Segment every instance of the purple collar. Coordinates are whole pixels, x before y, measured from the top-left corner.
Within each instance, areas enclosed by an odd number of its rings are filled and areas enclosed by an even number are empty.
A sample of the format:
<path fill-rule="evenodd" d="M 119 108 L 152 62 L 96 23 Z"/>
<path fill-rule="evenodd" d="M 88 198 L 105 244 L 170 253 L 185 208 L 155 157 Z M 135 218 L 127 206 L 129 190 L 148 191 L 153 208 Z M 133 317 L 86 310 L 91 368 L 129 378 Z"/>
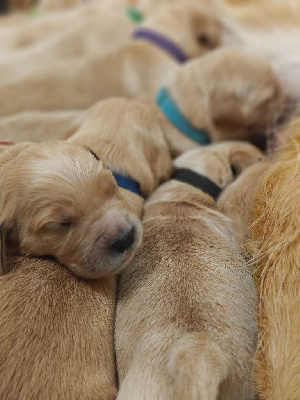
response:
<path fill-rule="evenodd" d="M 163 35 L 152 30 L 148 28 L 139 28 L 134 31 L 132 37 L 138 39 L 143 39 L 148 41 L 164 50 L 168 53 L 180 63 L 183 63 L 188 60 L 187 56 L 181 48 L 174 42 L 170 39 Z"/>

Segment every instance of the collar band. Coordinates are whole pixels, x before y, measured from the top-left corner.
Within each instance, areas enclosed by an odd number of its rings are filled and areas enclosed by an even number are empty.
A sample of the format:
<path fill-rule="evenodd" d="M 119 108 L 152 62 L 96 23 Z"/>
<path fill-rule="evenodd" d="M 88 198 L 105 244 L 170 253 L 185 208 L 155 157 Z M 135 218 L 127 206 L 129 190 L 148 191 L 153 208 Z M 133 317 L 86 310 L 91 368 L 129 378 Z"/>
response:
<path fill-rule="evenodd" d="M 207 131 L 194 127 L 184 116 L 179 109 L 175 102 L 173 101 L 166 88 L 161 88 L 158 92 L 156 96 L 156 101 L 159 107 L 168 120 L 180 131 L 188 137 L 198 143 L 204 145 L 209 144 L 210 140 Z"/>
<path fill-rule="evenodd" d="M 140 186 L 139 182 L 127 176 L 123 175 L 120 174 L 112 170 L 111 170 L 116 181 L 118 185 L 119 186 L 130 191 L 139 195 L 140 195 Z"/>
<path fill-rule="evenodd" d="M 177 44 L 167 37 L 148 28 L 144 27 L 138 29 L 134 31 L 132 37 L 136 39 L 143 39 L 161 48 L 171 55 L 175 59 L 180 63 L 184 63 L 188 58 L 184 51 L 180 48 Z"/>
<path fill-rule="evenodd" d="M 213 197 L 216 201 L 222 190 L 221 188 L 208 178 L 189 169 L 179 169 L 173 174 L 172 179 L 173 179 L 189 184 L 201 190 L 206 193 L 212 197 Z"/>
<path fill-rule="evenodd" d="M 108 168 L 112 173 L 118 185 L 119 186 L 126 189 L 131 191 L 136 194 L 140 195 L 140 186 L 139 182 L 125 175 L 118 173 L 111 168 L 109 166 Z M 95 159 L 99 161 L 100 159 L 96 153 L 91 149 L 87 147 L 86 148 Z"/>

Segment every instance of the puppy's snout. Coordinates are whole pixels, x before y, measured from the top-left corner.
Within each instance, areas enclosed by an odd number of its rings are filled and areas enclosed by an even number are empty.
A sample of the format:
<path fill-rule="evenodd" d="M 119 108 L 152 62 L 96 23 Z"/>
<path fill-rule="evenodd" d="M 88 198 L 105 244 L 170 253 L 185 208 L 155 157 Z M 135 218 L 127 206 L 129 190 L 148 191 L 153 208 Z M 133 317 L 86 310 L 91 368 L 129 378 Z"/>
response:
<path fill-rule="evenodd" d="M 111 248 L 115 251 L 119 253 L 123 253 L 124 252 L 131 247 L 135 240 L 135 228 L 132 226 L 130 229 L 125 231 L 118 235 L 114 242 L 111 244 Z"/>

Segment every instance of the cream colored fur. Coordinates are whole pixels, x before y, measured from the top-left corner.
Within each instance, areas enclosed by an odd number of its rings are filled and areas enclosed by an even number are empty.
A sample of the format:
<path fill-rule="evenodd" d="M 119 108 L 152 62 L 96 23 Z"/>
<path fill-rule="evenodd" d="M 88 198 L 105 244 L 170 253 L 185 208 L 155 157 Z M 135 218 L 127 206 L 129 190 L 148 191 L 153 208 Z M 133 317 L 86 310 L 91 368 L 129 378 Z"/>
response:
<path fill-rule="evenodd" d="M 172 180 L 159 188 L 146 203 L 143 221 L 144 241 L 134 261 L 121 276 L 119 284 L 116 325 L 116 352 L 120 386 L 118 400 L 144 400 L 148 399 L 165 400 L 202 400 L 222 399 L 239 400 L 252 398 L 251 389 L 251 361 L 255 351 L 256 335 L 255 319 L 256 309 L 256 295 L 254 282 L 245 261 L 241 256 L 235 241 L 231 221 L 219 212 L 213 199 L 202 191 L 182 182 Z M 230 166 L 234 164 L 242 170 L 261 158 L 261 153 L 249 144 L 231 142 L 213 145 L 185 153 L 175 161 L 175 168 L 189 168 L 208 177 L 223 188 L 234 179 Z"/>
<path fill-rule="evenodd" d="M 222 48 L 208 54 L 198 60 L 191 61 L 178 70 L 162 85 L 167 88 L 171 97 L 175 102 L 182 113 L 190 122 L 194 126 L 207 131 L 212 141 L 233 140 L 244 140 L 252 142 L 261 146 L 265 145 L 267 132 L 271 133 L 275 126 L 277 120 L 284 110 L 287 100 L 285 92 L 278 78 L 267 61 L 251 52 L 233 48 L 231 49 Z M 184 140 L 187 144 L 191 142 L 188 138 Z"/>
<path fill-rule="evenodd" d="M 1 313 L 0 324 L 0 362 L 0 399 L 28 399 L 88 399 L 113 400 L 116 395 L 115 366 L 113 342 L 113 332 L 116 292 L 116 277 L 101 278 L 95 281 L 78 279 L 53 261 L 31 258 L 17 258 L 14 265 L 9 257 L 8 265 L 17 268 L 0 278 L 1 293 L 0 306 Z M 80 145 L 89 146 L 107 164 L 121 173 L 129 174 L 139 181 L 143 196 L 149 195 L 158 185 L 160 180 L 165 180 L 171 172 L 171 160 L 159 122 L 155 123 L 156 111 L 147 106 L 126 100 L 110 99 L 90 109 L 79 131 L 67 142 L 62 142 L 62 153 L 54 165 L 67 180 L 61 188 L 59 180 L 54 183 L 55 191 L 44 190 L 45 177 L 40 177 L 40 169 L 35 169 L 35 185 L 43 188 L 37 199 L 41 207 L 41 196 L 50 201 L 52 208 L 54 196 L 62 200 L 59 190 L 68 190 L 68 199 L 75 194 L 79 197 L 81 209 L 75 209 L 86 215 L 92 209 L 109 213 L 110 202 L 103 203 L 103 196 L 113 196 L 112 201 L 118 196 L 123 200 L 123 210 L 129 218 L 132 212 L 141 218 L 143 201 L 141 197 L 111 183 L 111 173 L 105 170 L 109 176 L 105 178 L 102 163 Z M 85 247 L 89 245 L 87 240 L 92 233 L 90 229 L 80 232 L 84 226 L 78 221 L 77 233 L 73 239 Z M 19 159 L 26 153 L 28 144 L 21 143 L 3 150 L 1 154 L 20 151 Z M 75 185 L 76 172 L 86 178 L 79 187 Z M 37 208 L 33 206 L 28 211 L 32 213 L 32 223 L 37 219 Z M 47 162 L 48 180 L 53 177 L 54 171 Z M 28 170 L 23 162 L 19 165 L 26 177 Z M 85 171 L 89 168 L 95 171 L 95 179 Z M 44 143 L 39 145 L 28 145 L 36 149 L 48 145 Z M 20 213 L 20 225 L 23 230 L 24 215 Z M 67 153 L 70 148 L 78 148 L 77 153 Z M 20 192 L 25 182 L 21 181 L 17 187 Z M 41 158 L 36 167 L 46 165 Z M 25 202 L 28 187 L 22 195 Z M 53 144 L 50 157 L 54 157 Z M 118 120 L 114 115 L 123 115 Z M 75 193 L 69 191 L 72 186 Z M 24 238 L 28 240 L 28 231 Z M 75 254 L 70 247 L 70 254 Z M 95 215 L 91 214 L 89 220 Z"/>
<path fill-rule="evenodd" d="M 130 40 L 130 36 L 134 28 L 134 23 L 126 16 L 125 11 L 119 10 L 111 10 L 107 5 L 106 7 L 92 3 L 80 8 L 80 12 L 65 12 L 58 15 L 57 28 L 53 22 L 53 31 L 48 33 L 44 39 L 43 35 L 47 28 L 47 23 L 51 27 L 52 16 L 40 16 L 36 21 L 32 21 L 29 27 L 25 24 L 14 30 L 16 38 L 14 39 L 17 43 L 21 41 L 25 42 L 27 35 L 37 36 L 34 43 L 24 43 L 23 47 L 5 54 L 5 50 L 0 59 L 0 79 L 3 83 L 9 79 L 16 79 L 46 68 L 56 68 L 58 63 L 62 63 L 68 60 L 95 55 L 98 57 L 122 45 Z M 13 32 L 9 32 L 7 40 L 4 35 L 6 45 L 8 40 L 12 41 Z M 63 21 L 62 15 L 65 15 L 65 19 L 66 27 L 60 23 Z"/>
<path fill-rule="evenodd" d="M 1 212 L 0 222 L 8 232 L 7 245 L 10 250 L 37 256 L 51 255 L 79 276 L 95 278 L 116 273 L 125 266 L 129 255 L 133 255 L 141 239 L 141 228 L 138 219 L 141 215 L 142 200 L 136 199 L 128 192 L 118 188 L 111 172 L 106 169 L 101 161 L 97 161 L 87 149 L 60 140 L 38 144 L 20 144 L 2 149 L 1 156 L 1 192 L 0 196 Z M 130 246 L 121 253 L 115 251 L 112 244 L 121 236 L 126 234 L 129 230 L 133 230 L 134 238 Z"/>
<path fill-rule="evenodd" d="M 51 140 L 61 140 L 65 139 L 75 132 L 79 128 L 84 111 L 78 110 L 65 111 L 43 112 L 41 111 L 31 111 L 15 114 L 5 117 L 0 118 L 0 141 L 8 141 L 19 142 L 24 141 L 39 142 Z"/>
<path fill-rule="evenodd" d="M 300 44 L 300 32 L 299 28 L 300 20 L 300 2 L 292 0 L 281 1 L 279 0 L 263 0 L 261 1 L 249 1 L 244 5 L 237 7 L 225 7 L 221 13 L 222 23 L 226 28 L 224 39 L 224 44 L 235 45 L 253 51 L 262 56 L 267 58 L 283 83 L 290 96 L 299 100 L 300 96 L 299 74 L 300 58 L 299 46 Z"/>
<path fill-rule="evenodd" d="M 177 62 L 168 54 L 154 45 L 142 40 L 135 40 L 103 56 L 92 55 L 85 57 L 32 71 L 0 84 L 0 98 L 5 99 L 0 103 L 1 115 L 5 115 L 32 109 L 48 110 L 86 108 L 103 98 L 113 96 L 123 96 L 131 98 L 153 99 L 163 77 L 177 67 Z M 220 27 L 216 18 L 203 8 L 192 5 L 185 5 L 181 4 L 163 10 L 145 24 L 160 33 L 167 35 L 183 49 L 189 57 L 198 57 L 219 44 Z M 198 36 L 206 32 L 210 42 L 203 44 Z"/>

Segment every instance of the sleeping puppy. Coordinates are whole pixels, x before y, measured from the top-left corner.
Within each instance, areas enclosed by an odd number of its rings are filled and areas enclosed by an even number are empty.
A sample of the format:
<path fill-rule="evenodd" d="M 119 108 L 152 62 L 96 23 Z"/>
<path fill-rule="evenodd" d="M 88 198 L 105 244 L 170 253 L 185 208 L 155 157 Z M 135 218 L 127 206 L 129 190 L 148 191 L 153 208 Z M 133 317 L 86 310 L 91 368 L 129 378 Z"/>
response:
<path fill-rule="evenodd" d="M 191 57 L 197 57 L 219 45 L 220 26 L 216 18 L 203 8 L 192 5 L 180 4 L 164 9 L 134 32 L 134 40 L 103 56 L 89 56 L 55 65 L 51 65 L 20 74 L 17 79 L 1 82 L 0 87 L 0 104 L 1 116 L 27 110 L 33 110 L 78 109 L 87 108 L 97 101 L 106 97 L 121 96 L 132 98 L 153 99 L 163 77 L 168 74 L 177 67 L 178 62 L 182 62 Z"/>
<path fill-rule="evenodd" d="M 155 113 L 150 107 L 123 99 L 111 99 L 92 107 L 86 115 L 79 130 L 66 142 L 61 141 L 45 142 L 38 144 L 19 144 L 11 147 L 3 146 L 0 202 L 2 206 L 0 223 L 8 230 L 8 244 L 16 247 L 24 254 L 53 256 L 79 276 L 95 278 L 116 273 L 131 259 L 140 240 L 140 226 L 137 218 L 141 217 L 143 200 L 141 196 L 147 197 L 158 185 L 160 181 L 168 178 L 171 172 L 171 159 L 165 139 Z"/>
<path fill-rule="evenodd" d="M 120 383 L 119 400 L 144 400 L 148 399 L 165 400 L 214 400 L 239 400 L 252 398 L 251 387 L 251 362 L 255 351 L 256 337 L 255 315 L 256 303 L 255 284 L 235 242 L 231 221 L 217 210 L 215 199 L 223 188 L 234 179 L 231 166 L 240 171 L 261 159 L 262 153 L 249 143 L 228 142 L 188 151 L 175 160 L 176 171 L 173 179 L 161 186 L 146 203 L 143 221 L 144 241 L 133 262 L 120 277 L 115 332 L 117 365 Z"/>
<path fill-rule="evenodd" d="M 31 145 L 20 143 L 4 151 L 16 151 L 24 147 L 19 157 L 23 162 L 18 163 L 21 176 L 14 184 L 12 199 L 19 204 L 16 217 L 12 222 L 19 222 L 22 244 L 34 246 L 45 238 L 45 248 L 55 245 L 62 249 L 68 240 L 67 255 L 71 260 L 76 254 L 76 246 L 81 246 L 85 253 L 90 246 L 90 238 L 103 223 L 107 230 L 104 236 L 97 239 L 97 247 L 87 255 L 93 262 L 98 252 L 103 255 L 104 247 L 109 245 L 116 256 L 111 255 L 111 264 L 104 265 L 104 255 L 99 271 L 73 269 L 77 275 L 102 278 L 95 280 L 80 279 L 51 260 L 20 257 L 13 263 L 9 254 L 7 258 L 8 269 L 16 268 L 0 278 L 1 295 L 0 304 L 1 315 L 0 320 L 0 399 L 49 399 L 47 398 L 114 400 L 116 395 L 115 366 L 113 339 L 116 293 L 116 280 L 114 276 L 107 276 L 118 272 L 131 261 L 135 249 L 138 245 L 141 227 L 135 224 L 134 245 L 125 250 L 132 238 L 129 222 L 141 218 L 143 202 L 142 197 L 128 189 L 137 190 L 145 197 L 170 175 L 172 166 L 168 148 L 159 124 L 151 108 L 130 101 L 110 99 L 91 110 L 80 129 L 69 142 L 83 141 L 89 149 L 63 141 L 59 158 L 54 144 Z M 111 244 L 110 237 L 125 225 L 126 231 Z M 37 222 L 44 222 L 44 229 L 38 237 L 34 237 Z M 36 158 L 26 156 L 33 145 Z M 22 213 L 20 206 L 26 203 L 28 207 L 27 214 Z M 119 188 L 104 163 L 112 169 Z M 48 145 L 47 158 L 41 148 Z M 52 160 L 57 155 L 54 165 L 48 163 L 49 156 Z M 24 221 L 28 218 L 29 229 L 25 230 Z M 70 201 L 77 200 L 75 207 L 70 207 Z M 22 194 L 22 199 L 15 199 L 18 192 Z M 112 266 L 119 264 L 119 270 L 113 270 Z M 9 175 L 9 163 L 4 173 Z M 34 199 L 28 199 L 28 192 Z M 67 263 L 66 257 L 60 262 Z M 60 204 L 62 213 L 58 213 Z M 56 178 L 54 172 L 60 174 Z"/>
<path fill-rule="evenodd" d="M 157 98 L 158 105 L 170 122 L 186 135 L 177 140 L 177 146 L 172 151 L 176 153 L 189 149 L 195 141 L 204 144 L 210 141 L 239 140 L 249 141 L 264 148 L 267 132 L 271 133 L 276 121 L 284 110 L 287 98 L 280 82 L 268 62 L 252 53 L 234 48 L 223 48 L 206 55 L 198 60 L 193 60 L 183 66 L 170 76 L 158 93 Z"/>
<path fill-rule="evenodd" d="M 126 266 L 141 241 L 140 220 L 143 200 L 126 190 L 119 189 L 112 173 L 85 148 L 62 141 L 53 141 L 40 144 L 21 143 L 14 146 L 0 146 L 2 151 L 0 155 L 1 164 L 0 195 L 1 213 L 0 222 L 3 234 L 7 235 L 6 240 L 8 251 L 39 256 L 51 255 L 76 274 L 83 277 L 96 278 L 117 273 Z"/>

